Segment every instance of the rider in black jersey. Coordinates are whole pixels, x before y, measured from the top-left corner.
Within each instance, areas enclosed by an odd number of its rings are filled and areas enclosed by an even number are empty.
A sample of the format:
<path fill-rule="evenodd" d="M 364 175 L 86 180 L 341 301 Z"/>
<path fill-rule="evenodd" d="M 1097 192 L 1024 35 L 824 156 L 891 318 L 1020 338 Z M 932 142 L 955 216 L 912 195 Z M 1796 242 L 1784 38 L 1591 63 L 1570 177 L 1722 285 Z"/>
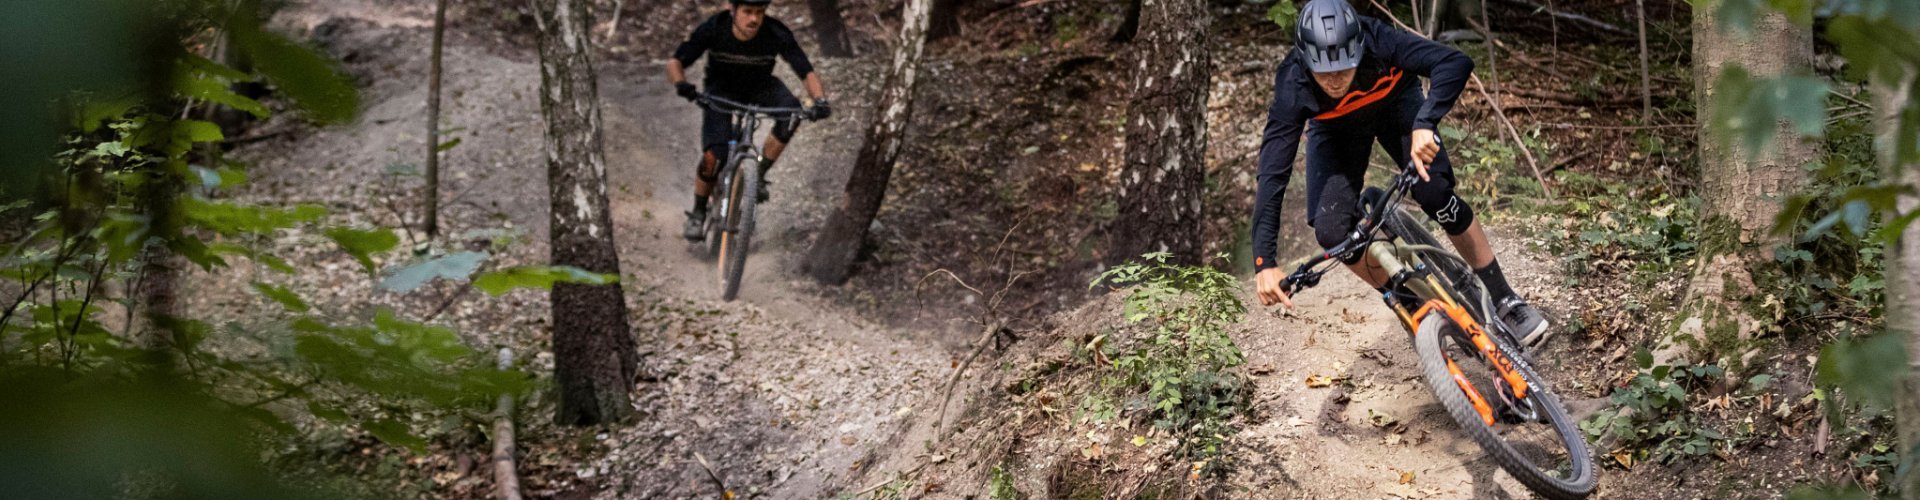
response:
<path fill-rule="evenodd" d="M 1535 345 L 1546 337 L 1548 322 L 1510 287 L 1472 210 L 1454 193 L 1453 170 L 1434 130 L 1463 91 L 1474 62 L 1463 53 L 1370 18 L 1358 16 L 1346 0 L 1312 0 L 1300 9 L 1295 49 L 1279 65 L 1259 158 L 1259 174 L 1252 229 L 1258 294 L 1262 304 L 1292 304 L 1280 284 L 1287 273 L 1274 261 L 1282 195 L 1291 175 L 1295 153 L 1303 133 L 1306 139 L 1307 218 L 1323 248 L 1340 244 L 1355 227 L 1363 179 L 1373 144 L 1377 142 L 1397 165 L 1414 165 L 1422 180 L 1411 189 L 1411 196 L 1444 229 L 1456 250 L 1466 259 L 1491 294 L 1498 314 L 1527 345 Z M 1375 288 L 1383 287 L 1388 276 L 1370 257 L 1358 254 L 1345 264 Z M 1418 77 L 1428 77 L 1431 89 L 1423 96 Z"/>
<path fill-rule="evenodd" d="M 826 119 L 831 113 L 822 82 L 789 27 L 765 14 L 771 0 L 732 0 L 729 10 L 718 13 L 699 25 L 675 51 L 667 67 L 668 76 L 680 96 L 691 100 L 700 97 L 698 87 L 686 81 L 684 69 L 706 54 L 708 61 L 705 83 L 710 93 L 730 100 L 768 107 L 800 107 L 801 103 L 781 81 L 772 75 L 776 58 L 783 59 L 797 76 L 801 77 L 813 102 L 812 119 Z M 731 118 L 725 113 L 706 109 L 702 124 L 702 157 L 698 166 L 694 205 L 688 213 L 683 236 L 690 241 L 701 241 L 705 237 L 702 226 L 706 217 L 708 198 L 729 138 Z M 798 126 L 797 120 L 785 119 L 777 122 L 762 149 L 764 160 L 760 165 L 762 180 L 757 196 L 762 202 L 768 198 L 766 174 L 791 140 Z"/>

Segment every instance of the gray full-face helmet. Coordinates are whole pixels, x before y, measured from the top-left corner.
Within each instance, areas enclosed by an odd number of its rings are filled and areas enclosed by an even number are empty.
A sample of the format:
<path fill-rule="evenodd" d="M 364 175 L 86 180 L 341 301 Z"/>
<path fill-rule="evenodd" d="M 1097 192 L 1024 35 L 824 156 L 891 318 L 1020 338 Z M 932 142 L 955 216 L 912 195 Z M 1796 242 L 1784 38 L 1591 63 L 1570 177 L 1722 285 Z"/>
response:
<path fill-rule="evenodd" d="M 1312 0 L 1300 9 L 1296 34 L 1296 48 L 1313 72 L 1320 73 L 1341 71 L 1356 67 L 1366 51 L 1358 17 L 1355 11 L 1346 0 Z"/>

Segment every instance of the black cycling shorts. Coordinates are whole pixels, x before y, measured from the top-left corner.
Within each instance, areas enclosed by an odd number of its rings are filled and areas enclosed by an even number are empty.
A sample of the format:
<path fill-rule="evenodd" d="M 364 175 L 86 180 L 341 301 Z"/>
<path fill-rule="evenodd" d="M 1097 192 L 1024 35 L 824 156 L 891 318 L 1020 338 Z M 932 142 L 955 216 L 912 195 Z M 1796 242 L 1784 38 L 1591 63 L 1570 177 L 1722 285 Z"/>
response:
<path fill-rule="evenodd" d="M 775 107 L 801 107 L 802 103 L 784 84 L 777 81 L 744 89 L 728 89 L 717 87 L 709 89 L 712 94 L 726 99 L 758 106 Z M 709 109 L 703 112 L 701 135 L 702 150 L 714 152 L 716 157 L 721 157 L 730 138 L 732 128 L 731 114 Z M 799 125 L 797 118 L 777 121 L 771 131 L 772 135 L 783 142 L 790 142 Z"/>
<path fill-rule="evenodd" d="M 1421 105 L 1421 99 L 1413 97 L 1379 104 L 1393 106 L 1379 119 L 1330 127 L 1319 121 L 1311 121 L 1306 131 L 1307 218 L 1323 248 L 1330 248 L 1343 242 L 1359 221 L 1359 199 L 1373 146 L 1376 142 L 1385 150 L 1396 166 L 1409 163 L 1411 122 Z M 1428 215 L 1440 224 L 1448 235 L 1457 235 L 1466 231 L 1473 221 L 1475 213 L 1454 192 L 1455 181 L 1449 158 L 1443 144 L 1442 150 L 1428 167 L 1429 181 L 1416 183 L 1409 193 Z"/>

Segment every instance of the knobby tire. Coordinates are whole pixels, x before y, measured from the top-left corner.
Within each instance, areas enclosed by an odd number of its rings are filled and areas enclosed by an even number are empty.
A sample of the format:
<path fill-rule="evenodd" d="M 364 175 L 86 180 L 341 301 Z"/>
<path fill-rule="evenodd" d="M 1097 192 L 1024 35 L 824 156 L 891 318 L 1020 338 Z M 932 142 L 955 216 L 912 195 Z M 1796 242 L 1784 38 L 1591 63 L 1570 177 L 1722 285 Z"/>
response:
<path fill-rule="evenodd" d="M 731 301 L 738 296 L 751 243 L 751 238 L 754 228 L 759 182 L 758 161 L 751 158 L 741 159 L 732 172 L 733 177 L 729 185 L 729 204 L 732 208 L 723 226 L 731 231 L 722 231 L 718 254 L 723 288 L 722 300 Z"/>
<path fill-rule="evenodd" d="M 1413 341 L 1425 379 L 1447 411 L 1471 439 L 1490 455 L 1506 471 L 1535 493 L 1550 499 L 1582 499 L 1591 494 L 1596 486 L 1596 470 L 1583 435 L 1554 394 L 1545 387 L 1549 385 L 1528 370 L 1521 370 L 1531 388 L 1528 398 L 1549 423 L 1567 455 L 1566 478 L 1551 476 L 1531 463 L 1499 432 L 1487 425 L 1449 371 L 1443 338 L 1457 338 L 1458 326 L 1444 313 L 1434 312 L 1423 319 Z M 1454 362 L 1463 369 L 1485 367 L 1485 361 L 1477 357 L 1464 356 Z M 1486 398 L 1496 398 L 1493 385 L 1474 385 Z M 1517 424 L 1495 423 L 1512 431 Z M 1518 425 L 1542 425 L 1538 421 Z M 1492 373 L 1490 366 L 1482 371 Z"/>

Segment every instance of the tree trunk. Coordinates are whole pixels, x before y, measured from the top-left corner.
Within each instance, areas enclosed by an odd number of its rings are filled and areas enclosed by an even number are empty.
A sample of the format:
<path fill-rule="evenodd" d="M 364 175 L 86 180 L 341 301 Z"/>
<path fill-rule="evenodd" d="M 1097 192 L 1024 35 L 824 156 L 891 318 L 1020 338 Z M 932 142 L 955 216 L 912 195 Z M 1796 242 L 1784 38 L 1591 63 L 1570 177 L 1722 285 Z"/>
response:
<path fill-rule="evenodd" d="M 1902 464 L 1913 464 L 1918 458 L 1910 452 L 1920 445 L 1920 330 L 1920 294 L 1920 224 L 1908 225 L 1898 239 L 1888 246 L 1885 258 L 1884 278 L 1886 283 L 1885 326 L 1888 334 L 1903 336 L 1908 358 L 1907 372 L 1895 397 Z M 1920 166 L 1903 161 L 1895 150 L 1899 113 L 1912 103 L 1906 91 L 1912 84 L 1913 74 L 1907 74 L 1903 81 L 1889 81 L 1878 77 L 1872 83 L 1876 111 L 1877 147 L 1881 163 L 1886 169 L 1885 180 L 1908 186 L 1920 185 Z M 1920 197 L 1911 192 L 1903 192 L 1897 196 L 1895 217 L 1920 209 Z M 1920 474 L 1906 474 L 1903 484 L 1893 485 L 1908 500 L 1920 498 Z"/>
<path fill-rule="evenodd" d="M 879 111 L 874 117 L 845 187 L 846 198 L 828 219 L 809 252 L 806 263 L 808 273 L 823 284 L 838 284 L 846 282 L 872 222 L 880 208 L 912 115 L 912 99 L 925 43 L 932 0 L 908 0 L 905 9 L 903 27 L 875 109 Z"/>
<path fill-rule="evenodd" d="M 961 28 L 957 14 L 963 0 L 934 0 L 929 19 L 929 24 L 926 37 L 928 41 L 935 41 L 960 34 Z"/>
<path fill-rule="evenodd" d="M 1784 198 L 1796 192 L 1804 182 L 1801 167 L 1818 157 L 1818 144 L 1801 140 L 1788 123 L 1778 123 L 1766 150 L 1751 153 L 1738 141 L 1724 141 L 1707 125 L 1714 113 L 1716 80 L 1726 66 L 1739 64 L 1759 79 L 1778 76 L 1809 65 L 1812 57 L 1812 34 L 1790 22 L 1784 15 L 1773 11 L 1758 18 L 1750 34 L 1719 30 L 1715 16 L 1716 8 L 1693 9 L 1694 52 L 1697 113 L 1702 202 L 1697 261 L 1686 299 L 1667 345 L 1661 351 L 1662 362 L 1686 357 L 1701 360 L 1715 356 L 1735 367 L 1745 364 L 1752 336 L 1773 321 L 1754 312 L 1763 308 L 1753 278 L 1754 268 L 1771 262 L 1771 248 L 1781 240 L 1767 235 Z"/>
<path fill-rule="evenodd" d="M 1117 43 L 1127 43 L 1132 41 L 1137 35 L 1139 28 L 1143 0 L 1124 0 L 1126 4 L 1121 25 L 1110 38 L 1110 42 Z M 1294 1 L 1292 0 L 1276 0 L 1280 1 Z"/>
<path fill-rule="evenodd" d="M 547 126 L 551 261 L 554 265 L 575 266 L 592 272 L 619 275 L 619 266 L 605 186 L 602 125 L 589 38 L 590 11 L 582 0 L 534 0 L 542 78 L 541 104 Z M 630 412 L 629 391 L 637 372 L 637 352 L 627 319 L 628 310 L 619 284 L 589 285 L 561 283 L 554 286 L 551 293 L 555 376 L 561 394 L 556 422 L 565 425 L 588 425 L 618 421 Z"/>
<path fill-rule="evenodd" d="M 807 0 L 813 22 L 813 28 L 818 39 L 821 55 L 828 57 L 849 57 L 853 55 L 850 41 L 844 19 L 840 9 L 840 0 Z"/>
<path fill-rule="evenodd" d="M 156 364 L 169 364 L 173 359 L 171 351 L 177 346 L 178 281 L 180 274 L 188 265 L 184 258 L 170 248 L 169 242 L 177 236 L 180 228 L 177 201 L 182 189 L 180 179 L 163 167 L 154 167 L 138 195 L 141 212 L 153 222 L 149 227 L 149 243 L 144 247 L 137 292 L 144 327 L 136 341 L 149 353 Z"/>
<path fill-rule="evenodd" d="M 1211 62 L 1206 49 L 1210 18 L 1205 0 L 1147 0 L 1143 2 L 1143 42 L 1135 46 L 1133 60 L 1137 68 L 1128 115 L 1125 160 L 1120 172 L 1117 216 L 1108 229 L 1110 241 L 1108 263 L 1123 262 L 1149 252 L 1171 252 L 1175 261 L 1191 264 L 1201 261 L 1201 210 L 1205 176 L 1206 108 L 1210 86 Z"/>
<path fill-rule="evenodd" d="M 425 170 L 425 195 L 426 201 L 425 232 L 429 240 L 436 239 L 439 231 L 439 133 L 438 124 L 440 117 L 443 42 L 445 29 L 445 13 L 447 0 L 437 0 L 430 58 L 430 74 L 427 117 L 427 156 Z"/>

